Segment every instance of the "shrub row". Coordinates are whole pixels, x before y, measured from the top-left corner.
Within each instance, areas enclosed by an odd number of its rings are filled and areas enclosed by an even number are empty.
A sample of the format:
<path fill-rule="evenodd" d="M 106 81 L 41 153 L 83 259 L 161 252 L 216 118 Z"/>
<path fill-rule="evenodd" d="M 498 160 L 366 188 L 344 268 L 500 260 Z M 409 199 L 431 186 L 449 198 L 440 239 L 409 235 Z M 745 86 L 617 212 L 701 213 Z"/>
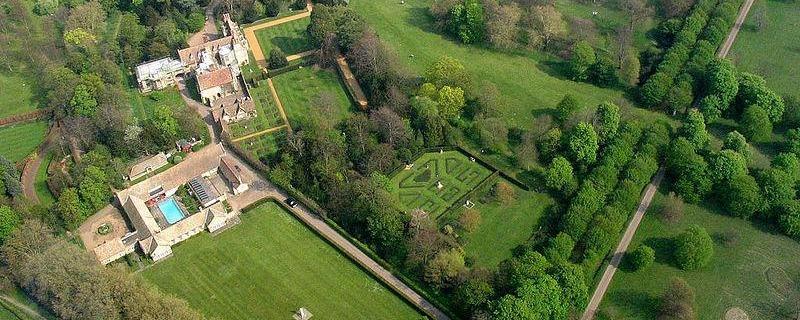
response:
<path fill-rule="evenodd" d="M 666 52 L 663 59 L 656 69 L 656 73 L 649 78 L 640 89 L 641 100 L 645 105 L 653 107 L 660 105 L 667 94 L 674 81 L 675 77 L 680 73 L 686 63 L 689 59 L 689 55 L 697 40 L 704 28 L 709 18 L 708 12 L 716 5 L 716 0 L 699 0 L 692 9 L 692 13 L 686 18 L 680 31 L 676 34 L 674 43 Z"/>
<path fill-rule="evenodd" d="M 622 230 L 631 213 L 635 210 L 642 190 L 659 168 L 659 152 L 664 146 L 669 138 L 668 130 L 660 130 L 664 127 L 656 126 L 646 132 L 642 138 L 638 150 L 621 175 L 621 179 L 613 192 L 609 195 L 607 205 L 595 215 L 589 228 L 580 242 L 583 249 L 583 263 L 592 265 L 600 262 L 613 247 L 615 239 Z"/>
<path fill-rule="evenodd" d="M 621 130 L 618 137 L 612 141 L 604 150 L 599 165 L 594 168 L 571 201 L 567 210 L 561 221 L 560 229 L 574 239 L 580 239 L 586 231 L 593 216 L 602 209 L 608 195 L 617 183 L 620 171 L 630 162 L 634 154 L 633 149 L 642 136 L 642 129 L 635 123 L 626 123 Z"/>

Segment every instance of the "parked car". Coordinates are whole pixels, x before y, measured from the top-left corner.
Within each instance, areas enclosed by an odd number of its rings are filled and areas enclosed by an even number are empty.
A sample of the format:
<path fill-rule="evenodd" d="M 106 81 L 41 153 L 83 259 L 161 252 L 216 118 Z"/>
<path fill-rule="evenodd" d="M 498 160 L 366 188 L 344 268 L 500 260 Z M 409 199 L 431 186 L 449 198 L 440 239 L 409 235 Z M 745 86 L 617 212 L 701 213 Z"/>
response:
<path fill-rule="evenodd" d="M 293 208 L 297 207 L 298 203 L 295 198 L 289 197 L 285 200 L 285 202 L 286 204 Z"/>

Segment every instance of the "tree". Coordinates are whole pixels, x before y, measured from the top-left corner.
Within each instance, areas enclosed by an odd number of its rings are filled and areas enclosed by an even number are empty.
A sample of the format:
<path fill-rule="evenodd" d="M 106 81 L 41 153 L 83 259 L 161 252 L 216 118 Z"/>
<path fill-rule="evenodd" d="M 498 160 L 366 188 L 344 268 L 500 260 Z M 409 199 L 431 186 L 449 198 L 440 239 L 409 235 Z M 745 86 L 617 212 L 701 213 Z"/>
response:
<path fill-rule="evenodd" d="M 572 311 L 582 310 L 586 305 L 588 298 L 588 288 L 586 284 L 585 277 L 582 269 L 577 265 L 569 263 L 563 263 L 556 266 L 552 276 L 558 283 L 562 290 L 562 301 L 570 307 L 568 308 Z"/>
<path fill-rule="evenodd" d="M 600 140 L 606 143 L 617 134 L 617 131 L 619 127 L 621 117 L 619 107 L 615 104 L 609 102 L 605 102 L 599 106 L 596 112 L 595 122 L 597 129 L 597 133 Z"/>
<path fill-rule="evenodd" d="M 548 47 L 552 41 L 566 34 L 566 27 L 561 13 L 552 5 L 539 5 L 531 7 L 530 20 L 529 24 L 535 31 L 535 35 L 540 39 L 533 40 L 534 42 L 541 43 L 544 47 Z"/>
<path fill-rule="evenodd" d="M 56 211 L 64 222 L 68 230 L 74 230 L 82 223 L 84 218 L 88 216 L 86 208 L 82 204 L 77 190 L 73 188 L 67 188 L 61 193 L 55 206 Z"/>
<path fill-rule="evenodd" d="M 629 49 L 631 50 L 626 50 L 621 61 L 620 60 L 619 69 L 617 73 L 617 77 L 624 83 L 631 86 L 636 86 L 639 82 L 639 78 L 641 70 L 641 66 L 638 54 L 635 50 Z"/>
<path fill-rule="evenodd" d="M 713 241 L 705 229 L 697 225 L 693 225 L 675 238 L 675 250 L 674 255 L 678 266 L 684 270 L 695 270 L 703 267 L 710 261 L 713 255 Z"/>
<path fill-rule="evenodd" d="M 508 139 L 508 129 L 504 121 L 500 118 L 480 118 L 475 123 L 475 129 L 477 132 L 480 144 L 492 152 L 501 153 L 502 151 L 507 149 Z"/>
<path fill-rule="evenodd" d="M 510 49 L 516 46 L 519 33 L 519 29 L 518 25 L 522 16 L 522 12 L 516 3 L 501 5 L 489 2 L 495 4 L 486 7 L 486 32 L 489 43 L 498 48 L 503 49 Z"/>
<path fill-rule="evenodd" d="M 671 280 L 669 285 L 662 297 L 661 306 L 659 312 L 659 319 L 690 320 L 695 319 L 694 306 L 694 293 L 692 289 L 685 280 L 676 277 Z"/>
<path fill-rule="evenodd" d="M 513 186 L 506 182 L 500 181 L 495 184 L 494 189 L 494 193 L 496 200 L 504 206 L 508 206 L 514 202 L 516 197 L 516 192 Z"/>
<path fill-rule="evenodd" d="M 787 146 L 786 151 L 794 154 L 800 157 L 800 128 L 795 128 L 787 130 L 786 135 L 786 144 Z"/>
<path fill-rule="evenodd" d="M 727 183 L 739 176 L 747 173 L 747 163 L 743 156 L 732 150 L 725 149 L 712 158 L 710 164 L 709 172 L 712 179 L 715 183 Z"/>
<path fill-rule="evenodd" d="M 441 287 L 454 280 L 459 274 L 465 270 L 465 264 L 463 251 L 458 248 L 451 249 L 438 252 L 426 267 L 424 275 L 426 281 L 436 286 Z"/>
<path fill-rule="evenodd" d="M 706 131 L 706 127 L 703 115 L 697 109 L 693 109 L 689 111 L 681 129 L 682 135 L 698 149 L 705 148 L 710 139 L 708 132 Z"/>
<path fill-rule="evenodd" d="M 639 245 L 636 249 L 626 254 L 627 262 L 630 267 L 634 270 L 640 270 L 645 268 L 652 264 L 655 260 L 655 251 L 650 247 L 646 245 Z"/>
<path fill-rule="evenodd" d="M 287 58 L 285 54 L 279 47 L 274 47 L 270 52 L 268 64 L 270 69 L 276 69 L 288 66 L 288 62 Z"/>
<path fill-rule="evenodd" d="M 724 112 L 734 100 L 738 93 L 739 85 L 736 73 L 736 68 L 730 60 L 724 59 L 714 59 L 708 64 L 706 74 L 706 87 L 709 95 L 713 95 L 718 97 L 720 101 L 720 112 Z"/>
<path fill-rule="evenodd" d="M 567 315 L 570 302 L 565 300 L 558 282 L 549 275 L 543 275 L 538 277 L 524 282 L 517 290 L 517 296 L 524 301 L 532 317 L 524 319 L 565 319 Z"/>
<path fill-rule="evenodd" d="M 566 123 L 569 118 L 581 108 L 577 100 L 574 96 L 570 94 L 566 94 L 558 104 L 556 107 L 555 117 L 562 125 Z"/>
<path fill-rule="evenodd" d="M 462 212 L 458 219 L 458 224 L 466 231 L 470 233 L 474 231 L 480 226 L 481 222 L 481 216 L 480 211 L 474 208 L 470 208 L 472 209 L 467 209 Z"/>
<path fill-rule="evenodd" d="M 596 61 L 595 51 L 589 43 L 585 41 L 580 41 L 574 45 L 571 57 L 569 63 L 569 72 L 572 79 L 582 81 L 587 79 L 589 69 Z"/>
<path fill-rule="evenodd" d="M 447 56 L 443 56 L 426 69 L 424 79 L 428 82 L 432 83 L 439 88 L 446 86 L 470 89 L 471 83 L 470 77 L 462 63 L 454 58 Z"/>
<path fill-rule="evenodd" d="M 724 185 L 724 188 L 720 188 L 718 191 L 722 201 L 731 215 L 744 218 L 751 218 L 756 212 L 761 210 L 763 206 L 763 199 L 759 189 L 759 185 L 752 176 L 745 174 L 740 174 Z"/>
<path fill-rule="evenodd" d="M 106 12 L 98 1 L 89 1 L 71 9 L 65 25 L 64 30 L 68 31 L 80 28 L 88 32 L 96 38 L 99 38 L 104 30 L 106 22 Z"/>
<path fill-rule="evenodd" d="M 734 151 L 743 156 L 748 162 L 751 157 L 751 153 L 749 145 L 745 137 L 737 131 L 730 131 L 725 137 L 723 144 L 723 149 L 729 149 Z"/>
<path fill-rule="evenodd" d="M 665 16 L 669 18 L 684 16 L 694 3 L 694 1 L 690 0 L 660 0 L 661 8 Z"/>
<path fill-rule="evenodd" d="M 581 122 L 572 130 L 568 138 L 567 147 L 570 155 L 574 160 L 577 163 L 583 166 L 587 166 L 593 164 L 596 160 L 597 152 L 599 147 L 597 134 L 594 129 L 589 123 Z"/>
<path fill-rule="evenodd" d="M 625 14 L 629 18 L 628 29 L 632 34 L 636 26 L 653 14 L 653 9 L 649 6 L 647 2 L 643 0 L 624 0 L 619 3 L 621 8 Z"/>
<path fill-rule="evenodd" d="M 438 93 L 438 98 L 439 114 L 447 119 L 458 117 L 465 104 L 464 95 L 464 91 L 459 87 L 442 86 Z"/>
<path fill-rule="evenodd" d="M 759 142 L 764 142 L 770 139 L 772 132 L 772 122 L 770 122 L 768 113 L 761 107 L 757 105 L 752 105 L 746 109 L 742 116 L 740 123 L 742 134 L 746 136 L 749 140 Z"/>
<path fill-rule="evenodd" d="M 545 256 L 548 260 L 558 264 L 564 262 L 568 261 L 572 255 L 573 250 L 575 245 L 575 241 L 567 234 L 563 232 L 559 232 L 556 236 L 550 239 L 547 246 L 543 252 Z"/>
<path fill-rule="evenodd" d="M 509 294 L 504 296 L 494 304 L 492 308 L 492 319 L 501 320 L 537 319 L 530 313 L 530 311 L 525 301 L 513 295 Z"/>
<path fill-rule="evenodd" d="M 778 208 L 779 205 L 793 199 L 796 197 L 795 185 L 795 178 L 789 173 L 783 170 L 776 168 L 772 168 L 767 170 L 760 175 L 759 183 L 765 203 L 768 208 Z"/>
<path fill-rule="evenodd" d="M 21 220 L 19 216 L 11 207 L 7 206 L 0 206 L 0 245 L 4 242 L 21 223 Z"/>
<path fill-rule="evenodd" d="M 475 272 L 472 272 L 467 280 L 463 283 L 456 287 L 453 296 L 457 306 L 459 306 L 465 315 L 469 315 L 479 308 L 485 307 L 489 300 L 494 294 L 494 289 L 485 276 L 479 275 Z"/>
<path fill-rule="evenodd" d="M 690 80 L 683 79 L 676 82 L 674 86 L 670 88 L 668 94 L 665 98 L 665 102 L 672 113 L 682 112 L 690 106 L 694 99 L 693 88 Z"/>
<path fill-rule="evenodd" d="M 527 250 L 518 256 L 505 260 L 498 265 L 497 280 L 497 287 L 505 291 L 512 291 L 521 286 L 527 280 L 541 276 L 552 266 L 540 253 L 531 250 Z"/>
<path fill-rule="evenodd" d="M 544 173 L 545 184 L 549 189 L 560 192 L 565 197 L 569 195 L 573 192 L 577 185 L 572 166 L 568 160 L 561 156 L 554 158 Z"/>
<path fill-rule="evenodd" d="M 414 97 L 411 102 L 413 115 L 414 125 L 423 135 L 426 145 L 431 146 L 436 146 L 441 144 L 443 140 L 443 128 L 445 125 L 445 121 L 439 114 L 438 107 L 438 103 L 426 97 Z"/>
<path fill-rule="evenodd" d="M 795 239 L 800 239 L 800 203 L 796 200 L 789 200 L 791 201 L 786 201 L 780 204 L 777 211 L 782 213 L 777 217 L 780 226 L 783 233 Z"/>
<path fill-rule="evenodd" d="M 451 16 L 449 29 L 451 33 L 464 43 L 469 44 L 482 42 L 485 37 L 486 27 L 483 7 L 479 0 L 464 0 L 463 4 L 455 5 L 450 12 Z"/>
<path fill-rule="evenodd" d="M 769 117 L 769 121 L 774 124 L 780 122 L 784 113 L 786 107 L 782 98 L 772 90 L 768 88 L 766 82 L 761 76 L 749 73 L 743 72 L 739 74 L 739 91 L 736 100 L 736 104 L 739 110 L 744 110 L 755 105 L 763 109 Z"/>
<path fill-rule="evenodd" d="M 781 170 L 787 173 L 795 182 L 800 180 L 800 159 L 793 153 L 780 153 L 774 158 L 771 163 L 771 167 L 777 169 Z"/>
<path fill-rule="evenodd" d="M 168 144 L 175 140 L 177 136 L 179 127 L 174 115 L 173 110 L 169 107 L 161 105 L 155 108 L 154 114 L 152 120 L 152 122 L 157 132 L 159 140 L 162 145 Z"/>
<path fill-rule="evenodd" d="M 616 85 L 619 81 L 616 74 L 616 66 L 613 60 L 607 55 L 598 55 L 594 64 L 588 69 L 588 79 L 593 83 L 601 87 L 610 87 Z"/>
<path fill-rule="evenodd" d="M 71 108 L 70 113 L 74 115 L 86 117 L 91 117 L 97 112 L 98 103 L 95 97 L 92 89 L 83 84 L 78 84 L 75 88 L 74 94 L 70 102 L 70 106 Z"/>
<path fill-rule="evenodd" d="M 33 12 L 38 15 L 43 16 L 53 14 L 57 10 L 59 5 L 58 0 L 36 0 L 34 5 Z"/>
<path fill-rule="evenodd" d="M 552 158 L 556 156 L 561 148 L 562 133 L 559 128 L 551 128 L 541 136 L 537 142 L 537 146 L 540 154 L 543 160 Z"/>
<path fill-rule="evenodd" d="M 14 164 L 0 154 L 0 195 L 7 195 L 13 197 L 22 194 L 22 189 L 20 181 L 20 174 L 17 170 Z"/>
<path fill-rule="evenodd" d="M 87 209 L 91 212 L 95 212 L 105 206 L 111 196 L 110 190 L 107 184 L 108 183 L 108 179 L 105 173 L 98 167 L 90 165 L 85 171 L 84 177 L 78 188 L 79 194 L 83 203 L 88 205 Z"/>
<path fill-rule="evenodd" d="M 198 32 L 204 28 L 205 22 L 205 15 L 201 12 L 196 11 L 189 14 L 186 20 L 187 26 L 190 32 Z"/>

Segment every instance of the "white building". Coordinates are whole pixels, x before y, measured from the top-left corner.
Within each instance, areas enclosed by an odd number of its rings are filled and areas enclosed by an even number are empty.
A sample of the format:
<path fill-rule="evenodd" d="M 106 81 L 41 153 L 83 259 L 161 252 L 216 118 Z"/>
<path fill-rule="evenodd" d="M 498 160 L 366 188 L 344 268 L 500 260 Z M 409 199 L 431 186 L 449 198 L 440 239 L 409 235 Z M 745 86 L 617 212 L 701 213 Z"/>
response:
<path fill-rule="evenodd" d="M 137 66 L 135 69 L 139 88 L 142 93 L 146 93 L 155 90 L 159 90 L 174 85 L 178 75 L 183 74 L 185 68 L 183 62 L 168 57 L 157 60 L 143 63 Z"/>

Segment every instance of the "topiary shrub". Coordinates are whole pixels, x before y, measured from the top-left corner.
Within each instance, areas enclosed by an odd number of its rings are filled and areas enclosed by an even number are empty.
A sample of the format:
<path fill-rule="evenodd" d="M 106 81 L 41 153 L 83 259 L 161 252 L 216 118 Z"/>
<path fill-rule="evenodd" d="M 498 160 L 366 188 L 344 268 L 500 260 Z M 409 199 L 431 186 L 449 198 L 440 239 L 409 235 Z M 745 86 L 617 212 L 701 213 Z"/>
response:
<path fill-rule="evenodd" d="M 288 66 L 288 60 L 285 54 L 281 49 L 276 47 L 271 51 L 269 56 L 268 65 L 270 69 L 276 69 Z"/>
<path fill-rule="evenodd" d="M 626 255 L 627 264 L 630 269 L 634 271 L 637 271 L 645 268 L 652 264 L 655 260 L 655 251 L 650 247 L 646 245 L 641 245 Z"/>
<path fill-rule="evenodd" d="M 676 237 L 675 242 L 675 261 L 680 268 L 684 270 L 695 270 L 703 267 L 710 261 L 713 255 L 713 241 L 705 229 L 697 225 L 692 225 L 685 231 Z"/>

